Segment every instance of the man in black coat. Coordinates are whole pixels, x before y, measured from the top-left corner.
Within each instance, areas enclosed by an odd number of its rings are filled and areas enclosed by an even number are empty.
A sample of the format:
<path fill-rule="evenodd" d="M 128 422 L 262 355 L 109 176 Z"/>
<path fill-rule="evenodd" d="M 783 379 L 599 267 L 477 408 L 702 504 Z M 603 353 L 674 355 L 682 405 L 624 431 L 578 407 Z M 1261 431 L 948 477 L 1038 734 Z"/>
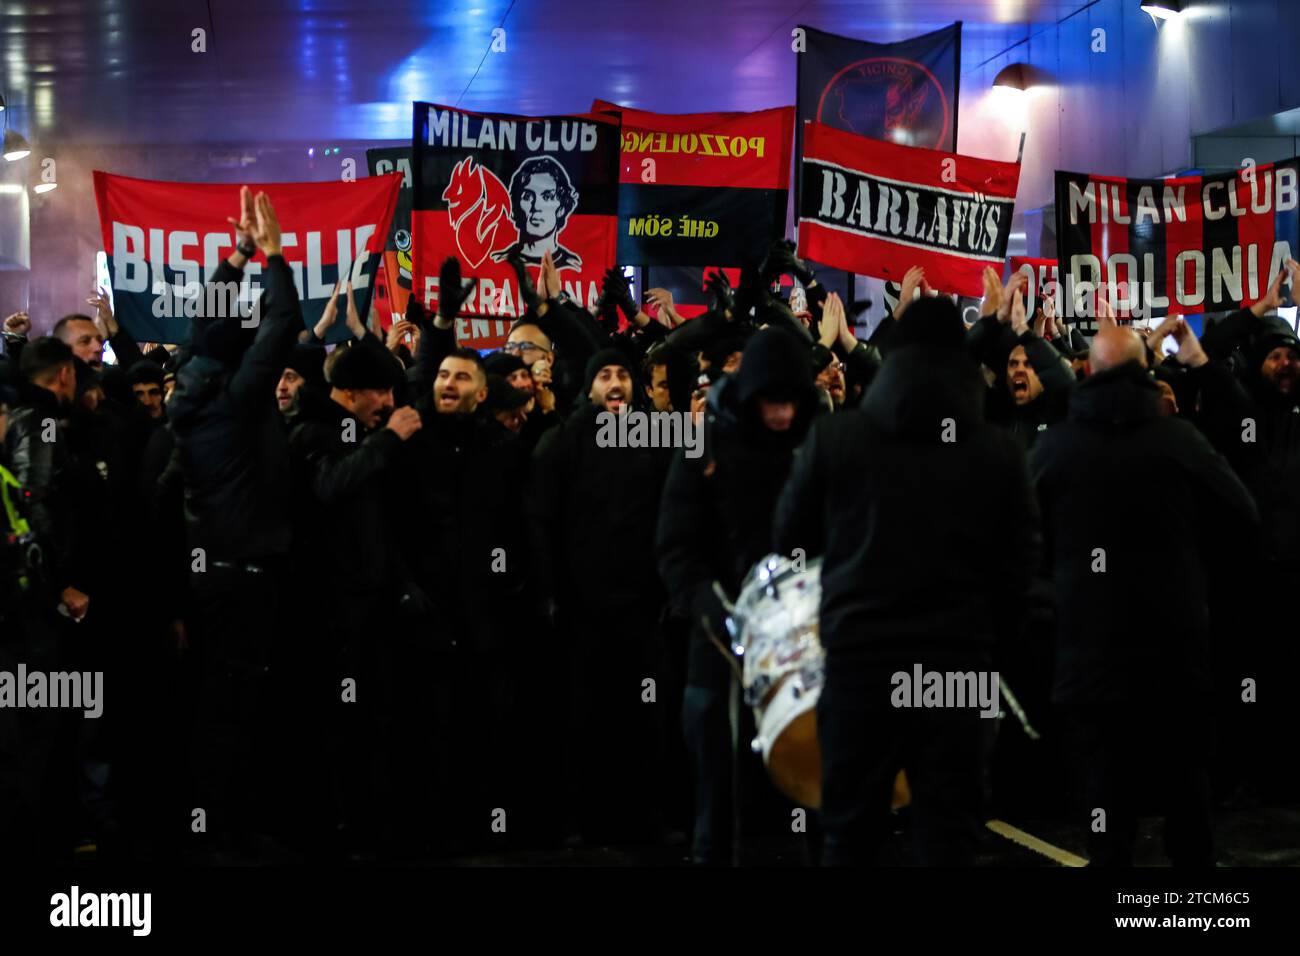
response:
<path fill-rule="evenodd" d="M 1165 848 L 1174 865 L 1213 865 L 1209 804 L 1210 703 L 1209 618 L 1206 597 L 1214 561 L 1236 562 L 1257 547 L 1258 514 L 1251 496 L 1228 464 L 1190 423 L 1161 414 L 1161 393 L 1147 373 L 1145 345 L 1133 331 L 1112 327 L 1093 337 L 1090 361 L 1093 374 L 1073 393 L 1068 420 L 1047 431 L 1034 449 L 1032 464 L 1056 587 L 1059 624 L 1054 699 L 1064 719 L 1068 754 L 1078 777 L 1074 786 L 1082 811 L 1076 824 L 1088 827 L 1092 864 L 1130 866 L 1141 799 L 1152 788 L 1166 817 Z M 1115 497 L 1134 487 L 1157 497 L 1160 519 L 1155 529 Z"/>
<path fill-rule="evenodd" d="M 249 236 L 267 259 L 257 322 L 235 314 L 197 319 L 191 334 L 192 357 L 181 366 L 169 411 L 185 483 L 185 509 L 200 677 L 193 759 L 197 793 L 195 806 L 205 810 L 209 850 L 252 852 L 254 830 L 268 815 L 255 801 L 272 766 L 275 727 L 267 714 L 273 692 L 267 678 L 280 632 L 283 573 L 290 546 L 290 459 L 287 437 L 273 392 L 303 321 L 292 272 L 281 255 L 280 226 L 265 194 L 253 198 L 245 189 L 239 229 L 241 246 Z M 212 283 L 239 283 L 246 256 L 236 251 L 214 273 Z"/>
<path fill-rule="evenodd" d="M 94 590 L 86 578 L 89 563 L 84 558 L 86 546 L 77 517 L 85 491 L 67 428 L 67 417 L 77 389 L 73 351 L 56 337 L 39 338 L 25 345 L 19 363 L 21 382 L 5 436 L 5 459 L 21 489 L 23 513 L 33 536 L 24 562 L 30 587 L 12 618 L 6 618 L 5 655 L 12 663 L 24 662 L 31 671 L 59 670 L 77 633 L 56 609 L 63 608 L 72 619 L 83 621 L 93 605 Z M 16 718 L 17 740 L 10 745 L 19 782 L 18 817 L 6 828 L 16 860 L 33 856 L 51 861 L 65 859 L 74 839 L 69 820 L 76 810 L 74 761 L 70 743 L 75 730 L 70 712 L 39 708 L 19 711 Z M 30 560 L 35 549 L 39 550 L 39 561 Z M 34 565 L 43 569 L 39 576 L 30 570 Z M 18 489 L 9 488 L 9 495 L 18 496 Z"/>
<path fill-rule="evenodd" d="M 820 637 L 827 651 L 826 680 L 817 708 L 823 782 L 823 863 L 833 865 L 872 862 L 888 838 L 892 786 L 899 768 L 906 770 L 912 791 L 917 856 L 925 864 L 966 864 L 972 861 L 981 785 L 981 710 L 968 705 L 912 710 L 893 700 L 900 672 L 971 673 L 988 685 L 992 644 L 1018 625 L 1036 556 L 1037 515 L 1023 452 L 1014 437 L 982 419 L 983 380 L 964 348 L 964 329 L 955 305 L 945 298 L 924 298 L 908 307 L 894 329 L 886 359 L 859 409 L 820 418 L 797 456 L 776 510 L 773 544 L 778 552 L 822 556 Z"/>
<path fill-rule="evenodd" d="M 309 647 L 304 640 L 298 657 L 313 679 L 302 700 L 309 706 L 307 726 L 324 725 L 327 752 L 323 755 L 334 783 L 328 817 L 345 852 L 367 854 L 378 847 L 379 806 L 390 801 L 387 746 L 393 696 L 393 648 L 404 575 L 397 559 L 398 528 L 390 504 L 397 493 L 392 479 L 400 448 L 421 426 L 419 413 L 409 406 L 393 411 L 394 389 L 404 382 L 401 364 L 383 347 L 367 339 L 347 348 L 332 366 L 328 395 L 302 388 L 289 440 L 301 482 L 294 539 L 304 575 L 318 590 Z"/>
<path fill-rule="evenodd" d="M 655 835 L 654 800 L 660 782 L 655 775 L 662 705 L 650 700 L 644 680 L 653 679 L 660 654 L 658 625 L 665 599 L 657 571 L 654 544 L 660 497 L 672 452 L 668 447 L 603 446 L 598 439 L 603 413 L 627 414 L 642 391 L 636 385 L 632 359 L 618 349 L 604 349 L 587 361 L 586 399 L 565 422 L 545 434 L 535 452 L 529 510 L 540 586 L 545 599 L 558 605 L 561 632 L 568 635 L 573 673 L 572 774 L 582 835 L 589 841 L 643 839 Z"/>
<path fill-rule="evenodd" d="M 544 750 L 525 738 L 518 695 L 539 691 L 532 666 L 546 651 L 528 622 L 531 561 L 527 526 L 519 504 L 528 480 L 527 448 L 486 410 L 487 378 L 481 357 L 472 349 L 455 347 L 455 320 L 467 294 L 455 259 L 443 264 L 438 313 L 432 320 L 417 314 L 422 329 L 415 367 L 407 370 L 408 384 L 423 426 L 402 451 L 401 470 L 392 491 L 402 513 L 401 555 L 409 576 L 401 606 L 406 633 L 399 684 L 404 689 L 397 727 L 414 757 L 403 769 L 413 814 L 433 803 L 440 817 L 468 820 L 464 827 L 439 828 L 431 834 L 436 852 L 449 854 L 503 843 L 525 832 L 535 832 L 543 811 L 525 788 L 539 783 L 544 772 L 529 762 L 544 759 Z"/>
<path fill-rule="evenodd" d="M 724 657 L 708 638 L 708 628 L 719 638 L 726 634 L 724 612 L 713 588 L 715 580 L 733 602 L 749 569 L 770 552 L 773 512 L 795 452 L 819 407 L 808 346 L 780 327 L 757 332 L 746 344 L 738 374 L 725 376 L 709 390 L 703 455 L 693 458 L 680 454 L 674 457 L 660 507 L 656 547 L 660 573 L 675 604 L 687 613 L 692 623 L 681 724 L 694 765 L 694 819 L 693 858 L 697 863 L 728 865 L 732 859 L 732 758 L 728 706 L 731 672 Z"/>

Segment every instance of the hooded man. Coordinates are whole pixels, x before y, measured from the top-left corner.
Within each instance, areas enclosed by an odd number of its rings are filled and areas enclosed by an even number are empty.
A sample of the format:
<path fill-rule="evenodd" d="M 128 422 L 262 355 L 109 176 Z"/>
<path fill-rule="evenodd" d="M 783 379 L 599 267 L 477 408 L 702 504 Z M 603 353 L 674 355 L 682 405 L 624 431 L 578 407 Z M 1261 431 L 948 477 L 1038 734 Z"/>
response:
<path fill-rule="evenodd" d="M 728 865 L 732 860 L 732 756 L 728 709 L 730 669 L 707 636 L 725 634 L 725 615 L 712 587 L 716 580 L 733 601 L 749 568 L 770 552 L 773 512 L 795 453 L 819 407 L 807 345 L 782 328 L 762 329 L 747 341 L 737 374 L 722 377 L 710 390 L 705 420 L 704 454 L 697 458 L 675 455 L 661 501 L 656 543 L 659 571 L 676 606 L 687 613 L 691 623 L 682 724 L 693 763 L 695 819 L 692 856 L 698 864 Z M 761 763 L 749 755 L 747 782 L 763 778 Z"/>
<path fill-rule="evenodd" d="M 913 792 L 915 850 L 922 864 L 969 864 L 973 859 L 981 786 L 981 712 L 968 699 L 963 706 L 911 709 L 897 700 L 898 677 L 921 665 L 926 671 L 978 673 L 985 684 L 997 679 L 988 672 L 994 640 L 1017 626 L 1034 565 L 1037 518 L 1023 453 L 1015 438 L 983 421 L 983 379 L 964 349 L 964 327 L 955 305 L 947 298 L 923 298 L 908 307 L 892 331 L 889 351 L 860 408 L 819 419 L 799 453 L 775 511 L 774 551 L 822 558 L 820 637 L 827 654 L 825 684 L 816 707 L 822 758 L 823 864 L 871 863 L 888 838 L 891 794 L 897 770 L 905 769 Z"/>
<path fill-rule="evenodd" d="M 1210 745 L 1209 595 L 1217 561 L 1219 573 L 1257 549 L 1258 514 L 1250 495 L 1226 461 L 1190 423 L 1162 412 L 1162 394 L 1147 371 L 1144 343 L 1132 330 L 1114 327 L 1100 331 L 1091 343 L 1091 375 L 1072 395 L 1068 417 L 1040 439 L 1031 456 L 1057 594 L 1059 626 L 1053 699 L 1065 719 L 1067 750 L 1077 777 L 1072 788 L 1079 798 L 1078 827 L 1090 825 L 1096 807 L 1106 810 L 1105 829 L 1088 826 L 1092 865 L 1130 865 L 1142 795 L 1153 789 L 1166 818 L 1165 848 L 1174 865 L 1213 865 L 1208 768 Z M 1098 490 L 1122 486 L 1151 489 L 1160 505 L 1158 532 L 1124 506 L 1098 497 Z M 1154 572 L 1158 579 L 1137 587 Z"/>
<path fill-rule="evenodd" d="M 276 386 L 276 399 L 279 412 L 291 420 L 298 410 L 300 391 L 304 386 L 324 392 L 326 384 L 324 373 L 325 351 L 320 345 L 299 343 L 294 345 L 290 352 L 284 369 Z"/>
<path fill-rule="evenodd" d="M 598 441 L 602 413 L 629 414 L 639 394 L 632 359 L 617 349 L 597 351 L 587 363 L 584 392 L 588 398 L 560 426 L 547 432 L 534 453 L 534 476 L 529 511 L 543 600 L 558 607 L 563 633 L 570 635 L 574 704 L 572 731 L 576 810 L 584 837 L 590 840 L 645 838 L 659 781 L 654 774 L 658 737 L 653 707 L 642 701 L 643 681 L 654 677 L 658 650 L 657 626 L 664 598 L 652 552 L 660 495 L 672 451 L 668 448 L 608 446 Z"/>

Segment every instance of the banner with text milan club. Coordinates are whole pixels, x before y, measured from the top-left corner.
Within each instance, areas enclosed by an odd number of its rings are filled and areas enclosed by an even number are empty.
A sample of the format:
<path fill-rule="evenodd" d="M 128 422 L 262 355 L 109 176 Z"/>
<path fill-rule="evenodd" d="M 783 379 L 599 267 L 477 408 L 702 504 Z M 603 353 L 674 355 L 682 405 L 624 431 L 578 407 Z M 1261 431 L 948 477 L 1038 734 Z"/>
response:
<path fill-rule="evenodd" d="M 1024 289 L 1024 299 L 1028 316 L 1033 316 L 1038 308 L 1041 308 L 1044 295 L 1051 295 L 1055 289 L 1058 277 L 1057 259 L 1013 256 L 1009 258 L 1010 273 L 1023 272 L 1028 280 Z"/>
<path fill-rule="evenodd" d="M 991 265 L 1001 273 L 1008 244 L 1020 165 L 912 147 L 857 136 L 812 122 L 805 126 L 801 162 L 802 191 L 799 224 L 799 255 L 853 272 L 900 282 L 909 266 L 923 266 L 928 283 L 939 292 L 981 296 L 983 268 Z"/>
<path fill-rule="evenodd" d="M 399 318 L 404 315 L 411 290 L 411 217 L 412 197 L 411 148 L 407 146 L 366 149 L 366 154 L 369 176 L 380 176 L 396 172 L 402 175 L 397 205 L 386 240 L 382 265 L 384 297 L 378 304 L 383 325 L 386 329 L 396 314 Z"/>
<path fill-rule="evenodd" d="M 784 236 L 795 108 L 785 107 L 749 113 L 663 114 L 634 110 L 596 99 L 591 111 L 622 115 L 619 203 L 618 262 L 629 265 L 670 266 L 740 265 L 748 256 L 760 261 L 774 239 Z"/>
<path fill-rule="evenodd" d="M 240 184 L 202 184 L 147 181 L 95 171 L 93 177 L 117 320 L 138 341 L 178 343 L 186 341 L 190 318 L 197 314 L 215 316 L 211 306 L 202 312 L 209 297 L 219 306 L 220 297 L 196 293 L 233 248 L 235 237 L 226 219 L 240 211 Z M 340 276 L 351 279 L 358 308 L 363 319 L 368 313 L 373 281 L 397 198 L 400 176 L 393 175 L 346 182 L 249 184 L 254 193 L 267 192 L 282 228 L 283 256 L 292 269 L 307 328 L 318 322 Z M 239 296 L 246 314 L 265 287 L 260 277 L 266 261 L 259 252 L 245 268 Z M 329 335 L 331 341 L 346 337 L 342 296 L 339 319 Z"/>
<path fill-rule="evenodd" d="M 1292 159 L 1214 175 L 1142 180 L 1057 171 L 1055 184 L 1058 256 L 1065 308 L 1077 313 L 1091 306 L 1086 301 L 1088 290 L 1104 283 L 1118 314 L 1138 318 L 1168 314 L 1228 311 L 1262 298 L 1270 281 L 1300 246 L 1300 215 L 1297 210 L 1299 159 Z"/>
<path fill-rule="evenodd" d="M 535 117 L 470 112 L 426 103 L 414 104 L 413 287 L 430 309 L 437 307 L 439 266 L 446 257 L 455 256 L 475 286 L 461 313 L 475 318 L 460 321 L 457 334 L 463 344 L 488 349 L 503 343 L 511 321 L 525 310 L 515 274 L 506 257 L 518 252 L 535 281 L 544 252 L 550 251 L 565 291 L 583 308 L 595 304 L 604 272 L 616 264 L 618 196 L 619 120 L 606 114 Z"/>

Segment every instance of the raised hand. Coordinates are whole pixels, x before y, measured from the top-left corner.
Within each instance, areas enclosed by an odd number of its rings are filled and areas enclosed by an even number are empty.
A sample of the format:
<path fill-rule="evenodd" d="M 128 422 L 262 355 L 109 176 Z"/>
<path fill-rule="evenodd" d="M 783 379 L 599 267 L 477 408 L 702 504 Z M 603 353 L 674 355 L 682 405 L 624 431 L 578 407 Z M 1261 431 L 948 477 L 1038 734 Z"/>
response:
<path fill-rule="evenodd" d="M 901 318 L 906 309 L 913 301 L 917 291 L 921 286 L 924 280 L 924 269 L 919 266 L 913 266 L 907 270 L 901 283 L 899 300 L 893 314 L 895 319 Z"/>
<path fill-rule="evenodd" d="M 227 216 L 228 223 L 232 225 L 236 233 L 236 243 L 238 244 L 239 236 L 253 237 L 256 221 L 256 212 L 253 194 L 249 187 L 243 185 L 240 192 L 240 214 L 238 219 Z"/>
<path fill-rule="evenodd" d="M 281 254 L 281 227 L 270 200 L 265 192 L 259 192 L 254 200 L 255 219 L 251 236 L 261 252 L 268 258 Z"/>
<path fill-rule="evenodd" d="M 984 296 L 981 304 L 980 317 L 986 317 L 999 313 L 1002 300 L 1002 287 L 998 273 L 992 267 L 986 266 L 983 272 Z"/>
<path fill-rule="evenodd" d="M 1171 316 L 1175 321 L 1170 334 L 1178 345 L 1176 356 L 1179 363 L 1187 367 L 1197 367 L 1207 364 L 1209 360 L 1194 332 L 1181 316 Z"/>
<path fill-rule="evenodd" d="M 405 337 L 419 335 L 419 327 L 412 322 L 405 320 L 398 320 L 391 325 L 386 338 L 386 348 L 390 351 L 397 351 Z"/>
<path fill-rule="evenodd" d="M 319 341 L 324 341 L 329 330 L 337 319 L 338 309 L 338 299 L 341 288 L 341 282 L 334 287 L 332 294 L 325 307 L 319 320 L 313 330 L 316 337 Z"/>
<path fill-rule="evenodd" d="M 32 324 L 29 315 L 25 312 L 17 312 L 7 317 L 4 321 L 3 331 L 8 334 L 25 337 L 31 332 Z"/>
<path fill-rule="evenodd" d="M 816 280 L 812 270 L 796 256 L 794 243 L 783 239 L 775 242 L 771 248 L 760 270 L 764 284 L 769 286 L 782 275 L 790 275 L 796 279 L 806 288 Z"/>
<path fill-rule="evenodd" d="M 365 327 L 361 320 L 355 300 L 351 280 L 346 282 L 346 300 L 347 304 L 346 325 L 353 334 L 355 338 L 360 339 L 365 337 L 366 331 Z"/>
<path fill-rule="evenodd" d="M 1011 321 L 1011 311 L 1014 294 L 1020 291 L 1027 285 L 1028 277 L 1022 272 L 1017 271 L 1012 274 L 1007 283 L 1002 289 L 997 315 L 1000 322 L 1006 323 Z"/>
<path fill-rule="evenodd" d="M 523 260 L 518 254 L 512 254 L 507 261 L 515 272 L 524 304 L 529 311 L 536 311 L 544 300 L 541 287 L 535 286 Z M 450 263 L 455 263 L 455 282 L 459 282 L 459 263 L 453 259 L 448 259 L 443 265 L 444 278 L 439 283 L 448 281 L 445 277 Z M 546 277 L 544 271 L 539 273 L 539 283 L 545 286 Z"/>
<path fill-rule="evenodd" d="M 1011 295 L 1011 305 L 1009 311 L 1009 317 L 1012 329 L 1017 335 L 1021 335 L 1029 329 L 1024 298 L 1020 289 L 1016 288 Z"/>
<path fill-rule="evenodd" d="M 539 273 L 538 293 L 544 301 L 556 298 L 563 290 L 558 268 L 556 267 L 551 251 L 547 250 L 543 256 Z"/>
<path fill-rule="evenodd" d="M 722 270 L 718 269 L 706 276 L 705 283 L 705 289 L 711 297 L 713 309 L 723 314 L 726 318 L 730 319 L 735 309 L 735 299 L 728 278 Z"/>
<path fill-rule="evenodd" d="M 442 264 L 440 271 L 438 311 L 440 320 L 448 325 L 453 324 L 473 288 L 472 280 L 462 280 L 459 259 L 449 256 Z M 517 273 L 522 272 L 526 278 L 527 274 L 521 259 L 516 269 Z M 532 290 L 532 285 L 529 281 L 527 290 Z M 519 257 L 512 257 L 512 263 Z M 535 299 L 536 295 L 535 289 L 532 294 Z"/>
<path fill-rule="evenodd" d="M 841 336 L 846 323 L 844 306 L 838 294 L 834 292 L 828 294 L 823 307 L 822 314 L 820 343 L 829 349 Z"/>

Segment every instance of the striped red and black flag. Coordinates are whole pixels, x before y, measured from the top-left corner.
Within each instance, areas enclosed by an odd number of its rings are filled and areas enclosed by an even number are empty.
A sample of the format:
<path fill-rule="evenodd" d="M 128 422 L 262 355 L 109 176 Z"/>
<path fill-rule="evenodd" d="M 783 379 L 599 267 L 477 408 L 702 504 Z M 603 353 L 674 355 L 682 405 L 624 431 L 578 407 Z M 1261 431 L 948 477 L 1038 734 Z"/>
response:
<path fill-rule="evenodd" d="M 799 228 L 799 254 L 841 269 L 900 282 L 910 266 L 924 267 L 928 283 L 938 291 L 976 296 L 983 292 L 982 270 L 989 266 L 1002 270 L 1010 233 L 1020 165 L 901 145 L 849 134 L 815 122 L 805 126 L 801 162 L 802 189 Z"/>
<path fill-rule="evenodd" d="M 1070 314 L 1091 316 L 1095 307 L 1093 296 L 1101 286 L 1118 316 L 1136 318 L 1174 314 L 1228 311 L 1252 303 L 1265 295 L 1270 281 L 1296 252 L 1300 238 L 1300 216 L 1297 211 L 1300 160 L 1294 159 L 1221 174 L 1150 180 L 1100 176 L 1060 171 L 1056 173 L 1057 246 L 1064 307 Z"/>
<path fill-rule="evenodd" d="M 651 266 L 741 265 L 746 259 L 761 260 L 773 240 L 784 236 L 794 118 L 793 106 L 748 113 L 661 114 L 625 108 L 597 99 L 591 111 L 622 115 L 620 170 L 618 259 L 621 264 Z"/>

